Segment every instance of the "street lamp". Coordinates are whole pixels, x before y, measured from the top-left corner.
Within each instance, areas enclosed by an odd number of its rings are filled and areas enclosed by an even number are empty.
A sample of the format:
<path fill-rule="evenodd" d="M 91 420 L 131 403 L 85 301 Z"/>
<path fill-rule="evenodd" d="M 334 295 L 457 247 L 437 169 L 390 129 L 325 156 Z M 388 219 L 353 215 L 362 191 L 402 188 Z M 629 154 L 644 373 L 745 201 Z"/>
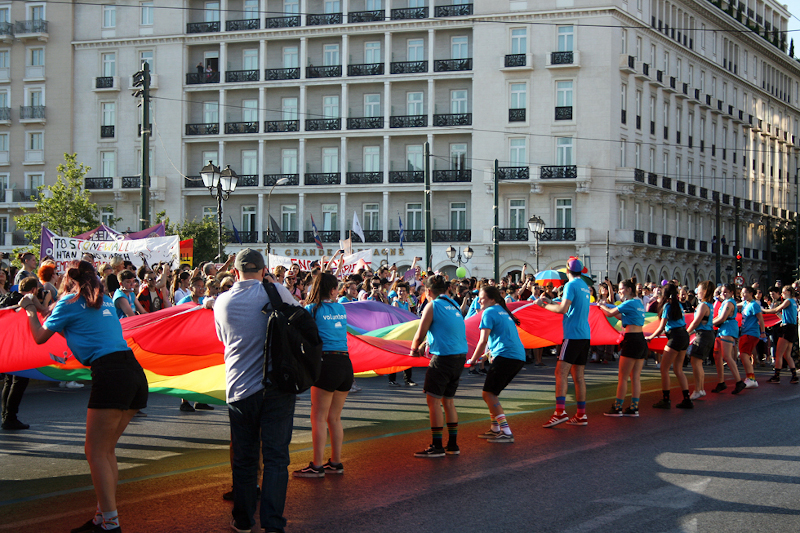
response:
<path fill-rule="evenodd" d="M 536 241 L 536 271 L 539 272 L 539 240 L 545 229 L 545 224 L 544 220 L 536 215 L 532 215 L 529 219 L 527 223 L 528 228 L 531 233 L 533 233 Z"/>
<path fill-rule="evenodd" d="M 222 171 L 209 160 L 209 164 L 203 167 L 200 172 L 204 186 L 208 188 L 211 196 L 216 198 L 218 203 L 218 254 L 217 259 L 221 261 L 223 254 L 223 244 L 222 240 L 223 230 L 223 223 L 222 202 L 229 199 L 231 193 L 234 192 L 238 183 L 238 177 L 229 165 Z"/>
<path fill-rule="evenodd" d="M 272 186 L 268 194 L 267 215 L 267 253 L 266 266 L 269 270 L 269 257 L 271 250 L 271 228 L 272 220 L 270 215 L 271 199 L 271 195 L 275 187 L 281 185 L 288 183 L 289 179 L 284 177 L 277 180 Z"/>
<path fill-rule="evenodd" d="M 445 251 L 447 256 L 453 263 L 457 263 L 459 269 L 462 264 L 466 264 L 472 257 L 474 253 L 473 249 L 468 246 L 463 249 L 463 261 L 462 258 L 462 254 L 458 250 L 454 248 L 450 245 Z"/>

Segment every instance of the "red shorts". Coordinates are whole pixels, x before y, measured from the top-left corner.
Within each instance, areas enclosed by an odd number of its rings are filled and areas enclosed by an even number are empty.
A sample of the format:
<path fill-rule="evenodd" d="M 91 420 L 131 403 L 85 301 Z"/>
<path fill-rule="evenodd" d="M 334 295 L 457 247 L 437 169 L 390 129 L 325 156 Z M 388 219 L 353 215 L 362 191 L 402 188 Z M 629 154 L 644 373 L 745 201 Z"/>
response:
<path fill-rule="evenodd" d="M 739 352 L 743 354 L 753 354 L 755 347 L 759 343 L 760 339 L 756 337 L 749 335 L 743 335 L 739 341 Z"/>

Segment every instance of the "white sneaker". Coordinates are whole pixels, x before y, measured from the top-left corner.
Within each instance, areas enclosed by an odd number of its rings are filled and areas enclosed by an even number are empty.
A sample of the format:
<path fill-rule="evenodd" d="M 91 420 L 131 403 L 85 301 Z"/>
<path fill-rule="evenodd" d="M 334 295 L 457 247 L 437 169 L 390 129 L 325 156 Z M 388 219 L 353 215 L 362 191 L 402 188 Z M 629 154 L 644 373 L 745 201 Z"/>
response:
<path fill-rule="evenodd" d="M 700 389 L 702 390 L 696 390 L 690 395 L 690 399 L 692 400 L 696 400 L 700 398 L 705 396 L 706 394 L 705 390 Z"/>
<path fill-rule="evenodd" d="M 655 365 L 655 369 L 660 369 L 661 366 L 660 363 L 656 363 Z"/>
<path fill-rule="evenodd" d="M 362 388 L 357 386 L 354 382 L 349 392 L 354 393 L 358 392 L 362 390 Z"/>
<path fill-rule="evenodd" d="M 59 384 L 59 388 L 65 388 L 67 386 L 67 382 L 63 381 L 62 380 Z"/>
<path fill-rule="evenodd" d="M 753 379 L 748 378 L 744 380 L 747 389 L 756 388 L 758 387 L 758 383 L 757 381 Z"/>
<path fill-rule="evenodd" d="M 85 386 L 82 384 L 78 383 L 75 381 L 68 381 L 70 382 L 66 382 L 65 387 L 71 389 L 77 389 L 82 388 Z"/>

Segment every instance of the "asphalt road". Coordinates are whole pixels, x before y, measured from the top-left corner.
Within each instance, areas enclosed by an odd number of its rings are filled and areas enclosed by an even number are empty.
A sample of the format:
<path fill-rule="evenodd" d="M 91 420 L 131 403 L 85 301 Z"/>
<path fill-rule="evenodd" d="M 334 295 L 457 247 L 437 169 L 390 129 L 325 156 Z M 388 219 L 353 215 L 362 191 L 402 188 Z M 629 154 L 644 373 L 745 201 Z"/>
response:
<path fill-rule="evenodd" d="M 384 377 L 357 380 L 364 390 L 349 397 L 345 409 L 344 475 L 320 479 L 290 479 L 287 505 L 288 531 L 360 532 L 585 531 L 643 532 L 700 531 L 800 531 L 800 441 L 797 416 L 800 388 L 785 381 L 779 386 L 764 384 L 767 373 L 760 374 L 761 387 L 734 396 L 728 393 L 707 395 L 692 411 L 650 409 L 660 395 L 656 369 L 647 366 L 640 419 L 602 417 L 615 393 L 616 365 L 590 365 L 586 373 L 589 385 L 588 427 L 559 426 L 550 430 L 540 427 L 553 411 L 553 360 L 545 358 L 549 368 L 527 367 L 501 396 L 516 442 L 495 446 L 475 437 L 488 428 L 488 412 L 480 397 L 482 379 L 464 374 L 458 399 L 461 456 L 419 460 L 412 455 L 429 444 L 427 410 L 420 388 L 389 388 Z M 227 532 L 231 506 L 220 497 L 230 486 L 227 416 L 223 407 L 212 412 L 180 413 L 177 398 L 151 394 L 147 418 L 135 420 L 118 445 L 121 484 L 118 493 L 121 524 L 126 532 Z M 33 426 L 28 432 L 0 432 L 0 532 L 66 532 L 91 516 L 95 501 L 82 450 L 87 390 L 68 391 L 39 384 L 26 395 L 19 417 Z M 292 448 L 292 470 L 310 461 L 309 403 L 307 393 L 298 404 Z M 424 370 L 414 372 L 421 384 Z"/>

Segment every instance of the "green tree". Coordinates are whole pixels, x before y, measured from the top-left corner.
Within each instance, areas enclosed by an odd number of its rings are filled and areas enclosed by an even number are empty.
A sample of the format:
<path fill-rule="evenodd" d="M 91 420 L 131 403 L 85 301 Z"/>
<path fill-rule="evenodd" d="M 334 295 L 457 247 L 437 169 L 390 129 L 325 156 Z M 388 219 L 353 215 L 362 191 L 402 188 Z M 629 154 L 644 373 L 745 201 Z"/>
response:
<path fill-rule="evenodd" d="M 61 236 L 74 236 L 95 228 L 100 224 L 99 208 L 91 199 L 91 193 L 83 189 L 84 177 L 91 168 L 77 162 L 77 155 L 64 153 L 64 162 L 57 167 L 58 173 L 55 184 L 38 187 L 36 207 L 30 210 L 22 209 L 23 214 L 15 217 L 16 227 L 24 231 L 25 237 L 30 241 L 30 245 L 14 252 L 30 251 L 39 256 L 42 228 L 43 224 L 51 231 Z"/>
<path fill-rule="evenodd" d="M 172 223 L 164 210 L 156 214 L 156 223 L 164 222 L 166 235 L 178 235 L 181 240 L 193 239 L 194 247 L 192 268 L 204 261 L 215 261 L 218 250 L 218 225 L 215 219 L 209 218 L 202 218 L 199 222 L 195 219 L 181 223 Z M 230 242 L 230 235 L 223 231 L 223 252 L 224 245 Z"/>
<path fill-rule="evenodd" d="M 773 230 L 773 248 L 776 254 L 776 261 L 772 263 L 773 279 L 780 279 L 787 283 L 796 279 L 795 271 L 798 267 L 798 258 L 796 254 L 796 240 L 797 216 L 784 228 L 778 227 Z"/>

